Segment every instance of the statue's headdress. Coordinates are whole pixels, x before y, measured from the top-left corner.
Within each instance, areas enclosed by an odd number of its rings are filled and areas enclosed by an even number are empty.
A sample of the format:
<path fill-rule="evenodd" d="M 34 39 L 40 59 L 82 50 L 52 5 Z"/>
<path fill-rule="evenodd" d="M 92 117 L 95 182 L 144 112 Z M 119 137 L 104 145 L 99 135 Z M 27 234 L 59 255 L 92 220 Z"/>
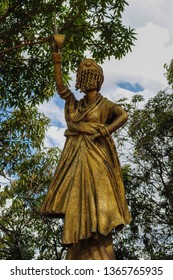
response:
<path fill-rule="evenodd" d="M 103 71 L 101 67 L 92 59 L 84 59 L 80 64 L 77 70 L 76 83 L 76 89 L 80 89 L 81 92 L 85 92 L 87 90 L 95 89 L 98 91 L 99 91 L 102 85 L 104 78 Z"/>

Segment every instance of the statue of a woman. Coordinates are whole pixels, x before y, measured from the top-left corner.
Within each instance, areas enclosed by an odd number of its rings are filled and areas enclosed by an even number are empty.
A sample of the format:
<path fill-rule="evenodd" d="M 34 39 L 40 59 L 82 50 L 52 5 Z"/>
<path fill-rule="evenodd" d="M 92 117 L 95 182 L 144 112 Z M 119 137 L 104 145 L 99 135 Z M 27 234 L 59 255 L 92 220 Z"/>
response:
<path fill-rule="evenodd" d="M 114 143 L 112 139 L 111 134 L 124 124 L 127 119 L 127 114 L 121 107 L 105 98 L 99 92 L 104 79 L 102 68 L 92 59 L 84 59 L 79 66 L 77 71 L 76 88 L 86 95 L 80 101 L 76 100 L 72 92 L 64 85 L 61 72 L 61 56 L 60 52 L 54 52 L 53 57 L 56 81 L 58 92 L 61 98 L 65 99 L 65 117 L 67 124 L 67 130 L 65 131 L 66 141 L 58 166 L 48 192 L 41 209 L 42 214 L 52 217 L 65 217 L 62 244 L 68 247 L 67 255 L 67 259 L 86 260 L 104 260 L 115 259 L 112 241 L 111 232 L 113 228 L 120 229 L 131 220 L 126 200 L 120 165 Z"/>

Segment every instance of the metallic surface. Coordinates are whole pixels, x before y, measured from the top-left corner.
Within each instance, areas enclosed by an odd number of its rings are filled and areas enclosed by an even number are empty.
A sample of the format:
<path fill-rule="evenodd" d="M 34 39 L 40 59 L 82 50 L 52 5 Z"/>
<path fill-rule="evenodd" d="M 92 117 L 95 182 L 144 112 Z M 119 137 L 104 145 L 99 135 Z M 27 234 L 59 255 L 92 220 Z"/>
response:
<path fill-rule="evenodd" d="M 52 217 L 64 217 L 64 225 L 62 241 L 64 245 L 69 247 L 67 255 L 67 259 L 91 259 L 102 260 L 115 259 L 112 241 L 111 232 L 113 228 L 120 229 L 125 225 L 129 223 L 131 219 L 126 200 L 120 165 L 117 154 L 115 145 L 110 134 L 123 125 L 127 119 L 127 114 L 121 107 L 105 98 L 98 91 L 103 81 L 103 73 L 101 68 L 92 60 L 85 60 L 78 69 L 77 78 L 77 88 L 84 92 L 85 96 L 79 101 L 75 99 L 73 93 L 64 85 L 61 72 L 61 53 L 56 51 L 53 55 L 56 82 L 59 95 L 66 100 L 65 109 L 65 116 L 67 124 L 67 129 L 65 133 L 66 139 L 65 145 L 55 174 L 41 209 L 42 214 Z"/>

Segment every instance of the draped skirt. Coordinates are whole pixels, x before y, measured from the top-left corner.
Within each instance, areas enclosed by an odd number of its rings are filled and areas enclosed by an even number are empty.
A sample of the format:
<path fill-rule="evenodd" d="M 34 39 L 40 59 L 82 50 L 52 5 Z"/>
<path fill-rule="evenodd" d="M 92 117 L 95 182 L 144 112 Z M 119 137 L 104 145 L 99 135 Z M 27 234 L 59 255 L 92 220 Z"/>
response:
<path fill-rule="evenodd" d="M 52 182 L 41 208 L 41 214 L 53 217 L 65 217 L 62 241 L 64 245 L 76 244 L 81 240 L 87 239 L 98 234 L 105 236 L 109 234 L 113 228 L 120 228 L 125 224 L 129 223 L 131 219 L 126 200 L 120 165 L 114 143 L 111 137 L 102 137 L 96 141 L 92 141 L 91 136 L 84 133 L 70 135 L 69 133 L 57 168 Z"/>

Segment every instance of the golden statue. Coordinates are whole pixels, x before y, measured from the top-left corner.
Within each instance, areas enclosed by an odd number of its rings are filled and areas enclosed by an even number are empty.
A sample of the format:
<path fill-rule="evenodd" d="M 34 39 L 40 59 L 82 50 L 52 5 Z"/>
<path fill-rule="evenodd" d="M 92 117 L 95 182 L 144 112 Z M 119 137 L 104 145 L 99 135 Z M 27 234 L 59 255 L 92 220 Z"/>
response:
<path fill-rule="evenodd" d="M 58 51 L 53 53 L 53 58 L 56 84 L 60 97 L 65 99 L 65 117 L 67 124 L 67 130 L 65 131 L 66 141 L 60 160 L 53 179 L 41 209 L 42 214 L 53 218 L 64 217 L 64 227 L 63 231 L 62 244 L 68 247 L 67 255 L 67 259 L 76 260 L 111 260 L 115 258 L 112 242 L 111 232 L 113 228 L 120 230 L 124 225 L 129 223 L 131 219 L 126 200 L 120 164 L 118 158 L 115 146 L 111 134 L 123 125 L 127 120 L 127 114 L 121 107 L 105 98 L 99 92 L 104 79 L 102 68 L 92 59 L 84 59 L 77 69 L 76 88 L 85 93 L 85 97 L 78 101 L 68 87 L 64 86 L 61 70 L 61 53 Z M 55 41 L 57 41 L 58 35 L 54 35 Z"/>

